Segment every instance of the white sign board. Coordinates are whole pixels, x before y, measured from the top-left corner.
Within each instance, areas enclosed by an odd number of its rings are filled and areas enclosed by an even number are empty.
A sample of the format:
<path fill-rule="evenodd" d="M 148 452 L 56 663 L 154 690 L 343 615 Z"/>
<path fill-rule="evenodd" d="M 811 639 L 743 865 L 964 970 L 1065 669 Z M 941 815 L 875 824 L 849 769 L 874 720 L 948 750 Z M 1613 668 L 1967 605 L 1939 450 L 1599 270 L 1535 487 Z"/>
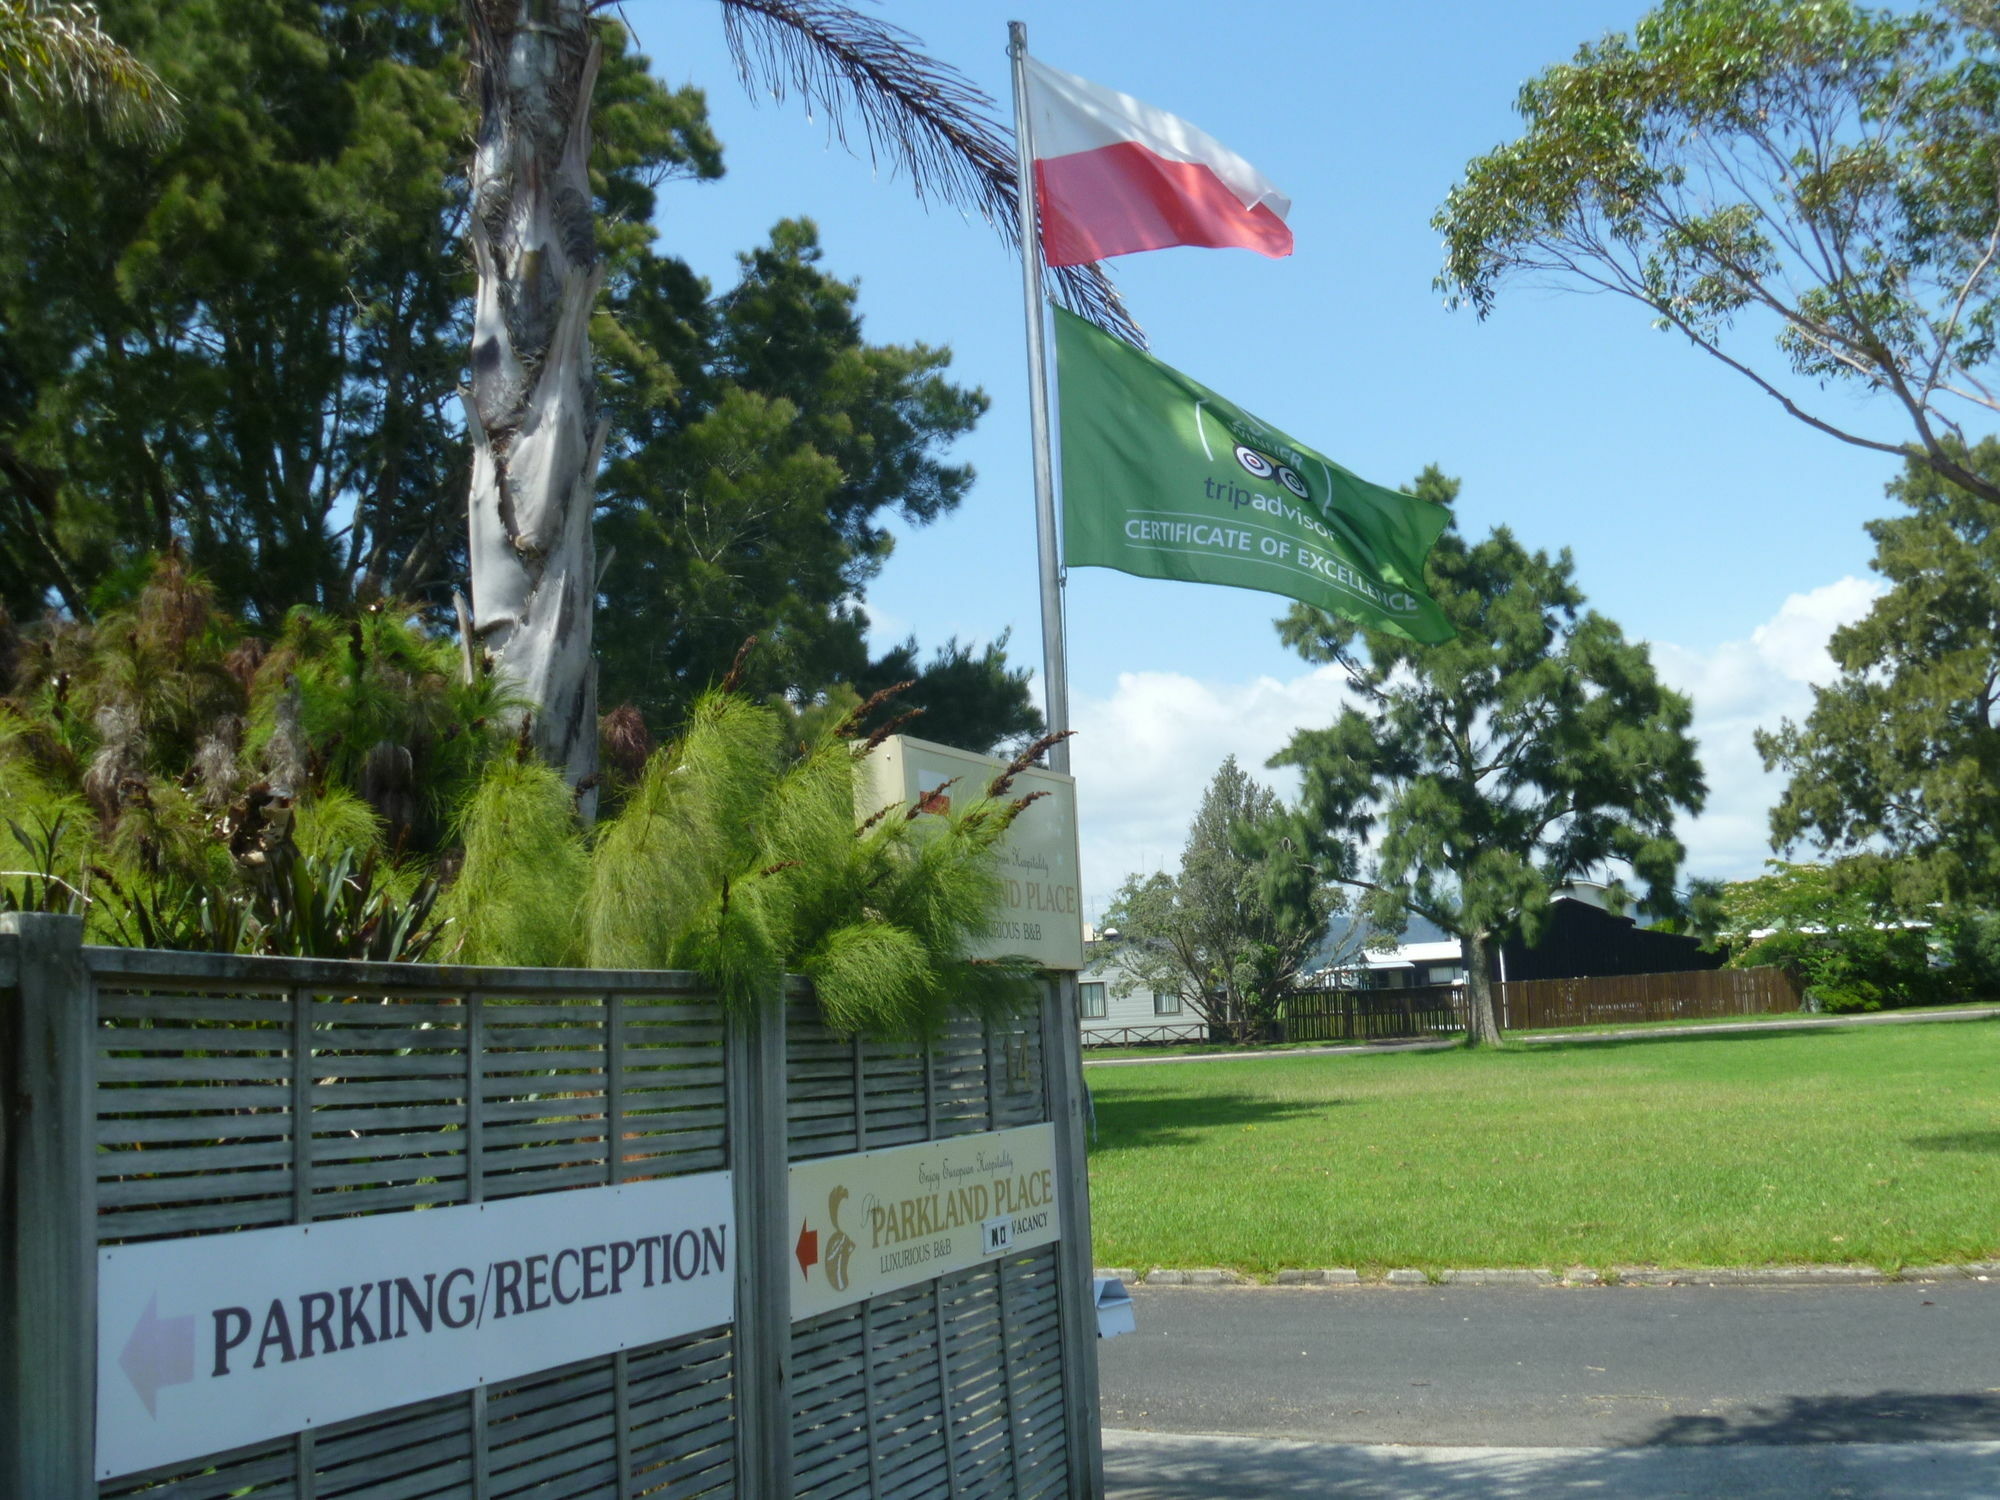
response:
<path fill-rule="evenodd" d="M 999 873 L 1005 884 L 1005 907 L 995 918 L 987 939 L 971 949 L 975 957 L 1027 956 L 1044 969 L 1077 970 L 1083 966 L 1077 819 L 1074 778 L 1031 767 L 1015 780 L 1011 796 L 1045 793 L 1015 819 L 1000 845 Z M 915 807 L 924 815 L 948 813 L 953 805 L 977 799 L 1007 762 L 904 736 L 891 736 L 869 755 L 862 768 L 859 815 L 864 820 L 891 803 Z"/>
<path fill-rule="evenodd" d="M 1055 1137 L 1053 1124 L 1038 1125 L 791 1163 L 789 1224 L 799 1224 L 791 1254 L 799 1275 L 792 1281 L 791 1312 L 794 1321 L 979 1264 L 988 1258 L 1053 1243 L 1061 1234 L 1055 1191 Z"/>
<path fill-rule="evenodd" d="M 732 1322 L 736 1248 L 730 1173 L 720 1172 L 459 1206 L 105 1248 L 99 1254 L 96 1469 L 100 1479 L 124 1475 Z"/>

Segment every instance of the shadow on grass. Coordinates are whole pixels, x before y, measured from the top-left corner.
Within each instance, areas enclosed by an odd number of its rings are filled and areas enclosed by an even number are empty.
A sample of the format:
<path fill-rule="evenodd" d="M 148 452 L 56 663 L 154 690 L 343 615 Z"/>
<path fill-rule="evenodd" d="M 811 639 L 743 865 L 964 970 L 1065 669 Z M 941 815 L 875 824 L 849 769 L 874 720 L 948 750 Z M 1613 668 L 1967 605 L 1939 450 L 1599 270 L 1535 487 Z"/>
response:
<path fill-rule="evenodd" d="M 1668 1044 L 1743 1043 L 1748 1042 L 1793 1041 L 1804 1038 L 1820 1039 L 1848 1035 L 1842 1027 L 1812 1027 L 1808 1028 L 1747 1030 L 1723 1032 L 1688 1030 L 1667 1030 L 1643 1036 L 1615 1037 L 1603 1036 L 1595 1040 L 1580 1037 L 1558 1041 L 1513 1044 L 1512 1050 L 1522 1053 L 1603 1052 Z"/>
<path fill-rule="evenodd" d="M 1200 1130 L 1273 1124 L 1307 1116 L 1318 1116 L 1347 1102 L 1342 1100 L 1286 1101 L 1252 1095 L 1193 1092 L 1165 1094 L 1151 1092 L 1141 1095 L 1093 1094 L 1096 1149 L 1188 1145 L 1197 1142 Z"/>
<path fill-rule="evenodd" d="M 1908 1145 L 1922 1150 L 1996 1154 L 2000 1154 L 2000 1129 L 1949 1133 L 1912 1137 L 1907 1140 Z"/>
<path fill-rule="evenodd" d="M 1681 1414 L 1666 1419 L 1637 1441 L 1642 1445 L 1773 1445 L 1985 1441 L 2000 1439 L 2000 1396 L 1989 1394 L 1941 1394 L 1890 1391 L 1851 1396 L 1799 1396 L 1718 1414 Z"/>

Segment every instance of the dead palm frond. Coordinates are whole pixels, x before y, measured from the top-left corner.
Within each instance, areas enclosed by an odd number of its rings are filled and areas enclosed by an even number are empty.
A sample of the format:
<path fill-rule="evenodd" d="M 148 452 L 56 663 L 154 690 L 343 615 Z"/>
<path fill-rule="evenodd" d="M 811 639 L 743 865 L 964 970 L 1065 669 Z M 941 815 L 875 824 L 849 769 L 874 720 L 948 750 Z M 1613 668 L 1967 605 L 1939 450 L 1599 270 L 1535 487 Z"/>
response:
<path fill-rule="evenodd" d="M 89 5 L 48 0 L 0 0 L 0 122 L 10 118 L 27 122 L 37 135 L 45 135 L 51 122 L 67 113 L 81 113 L 97 120 L 118 135 L 155 138 L 169 132 L 176 117 L 177 98 L 151 69 L 104 33 L 96 13 Z"/>
<path fill-rule="evenodd" d="M 833 0 L 722 0 L 726 35 L 744 85 L 754 93 L 760 84 L 779 100 L 794 92 L 815 113 L 825 113 L 833 137 L 849 147 L 849 121 L 857 122 L 870 162 L 906 172 L 920 199 L 934 195 L 982 217 L 1018 248 L 1017 163 L 1010 132 L 995 119 L 993 99 L 953 69 L 917 51 L 912 34 Z M 1101 265 L 1050 269 L 1058 301 L 1108 330 L 1142 347 L 1145 339 Z"/>

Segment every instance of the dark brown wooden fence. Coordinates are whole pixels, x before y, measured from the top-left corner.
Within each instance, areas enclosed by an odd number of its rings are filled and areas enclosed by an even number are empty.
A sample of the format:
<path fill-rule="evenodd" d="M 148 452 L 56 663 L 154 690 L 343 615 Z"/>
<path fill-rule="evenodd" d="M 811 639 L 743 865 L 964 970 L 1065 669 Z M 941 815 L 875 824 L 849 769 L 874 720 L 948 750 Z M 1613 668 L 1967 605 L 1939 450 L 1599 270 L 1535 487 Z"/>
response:
<path fill-rule="evenodd" d="M 1518 1030 L 1613 1023 L 1631 1023 L 1689 1019 L 1710 1019 L 1798 1012 L 1801 998 L 1788 975 L 1775 967 L 1626 976 L 1508 982 L 1494 986 L 1503 1029 Z"/>
<path fill-rule="evenodd" d="M 1388 990 L 1308 989 L 1295 992 L 1284 1003 L 1278 1027 L 1278 1039 L 1286 1042 L 1387 1040 L 1463 1030 L 1463 1020 L 1454 1003 L 1454 987 L 1447 984 Z"/>

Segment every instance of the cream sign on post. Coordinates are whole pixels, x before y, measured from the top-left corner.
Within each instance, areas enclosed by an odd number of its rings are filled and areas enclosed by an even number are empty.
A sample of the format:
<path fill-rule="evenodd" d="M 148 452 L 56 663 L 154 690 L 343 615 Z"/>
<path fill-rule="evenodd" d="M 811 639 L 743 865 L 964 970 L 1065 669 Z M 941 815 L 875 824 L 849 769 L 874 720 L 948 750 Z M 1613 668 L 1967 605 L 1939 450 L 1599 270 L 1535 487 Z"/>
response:
<path fill-rule="evenodd" d="M 1074 778 L 1032 767 L 1017 776 L 1011 795 L 1045 793 L 1014 820 L 1000 848 L 999 873 L 1004 883 L 1004 908 L 996 914 L 986 940 L 974 948 L 975 957 L 1027 956 L 1043 969 L 1078 970 L 1083 964 L 1077 825 Z M 862 770 L 859 814 L 864 820 L 892 803 L 917 808 L 920 816 L 941 816 L 979 796 L 1007 762 L 904 736 L 892 736 L 870 754 Z"/>
<path fill-rule="evenodd" d="M 100 1479 L 120 1476 L 732 1322 L 737 1256 L 730 1172 L 725 1171 L 477 1204 L 106 1248 L 99 1252 L 96 1469 Z"/>
<path fill-rule="evenodd" d="M 790 1235 L 797 1276 L 792 1280 L 791 1311 L 795 1321 L 979 1264 L 992 1257 L 1054 1243 L 1061 1235 L 1055 1188 L 1055 1127 L 1038 1125 L 798 1162 L 790 1165 Z"/>

